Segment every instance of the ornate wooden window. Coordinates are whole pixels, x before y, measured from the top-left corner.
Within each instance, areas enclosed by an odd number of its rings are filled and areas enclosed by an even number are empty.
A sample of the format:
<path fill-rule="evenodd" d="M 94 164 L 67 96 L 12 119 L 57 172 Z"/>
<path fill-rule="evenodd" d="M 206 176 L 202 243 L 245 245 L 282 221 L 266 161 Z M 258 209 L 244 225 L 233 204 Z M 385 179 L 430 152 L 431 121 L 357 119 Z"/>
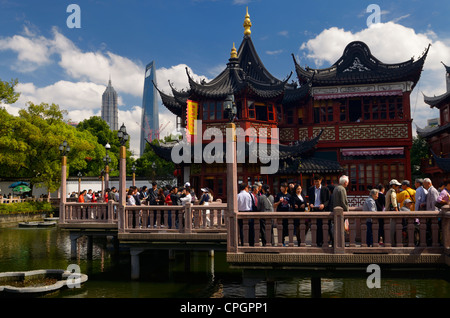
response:
<path fill-rule="evenodd" d="M 362 97 L 350 98 L 342 101 L 342 103 L 339 107 L 339 120 L 342 122 L 380 121 L 388 120 L 404 119 L 403 105 L 403 101 L 402 97 L 393 97 Z M 323 111 L 321 116 L 324 116 Z"/>
<path fill-rule="evenodd" d="M 316 100 L 314 103 L 314 123 L 324 123 L 333 122 L 334 120 L 334 115 L 333 100 L 329 99 L 331 100 Z"/>
<path fill-rule="evenodd" d="M 253 119 L 261 121 L 275 121 L 275 116 L 274 105 L 270 103 L 264 103 L 256 102 L 249 100 L 247 101 L 248 113 L 248 117 L 249 119 Z"/>
<path fill-rule="evenodd" d="M 202 120 L 205 121 L 209 121 L 222 120 L 224 119 L 223 114 L 223 102 L 221 101 L 206 101 L 202 103 Z"/>
<path fill-rule="evenodd" d="M 406 176 L 405 171 L 405 165 L 403 161 L 396 161 L 388 163 L 379 161 L 375 163 L 371 161 L 361 161 L 353 163 L 343 164 L 344 174 L 349 175 L 349 180 L 348 191 L 353 192 L 368 193 L 371 189 L 376 187 L 380 183 L 386 186 L 391 179 L 404 180 Z"/>

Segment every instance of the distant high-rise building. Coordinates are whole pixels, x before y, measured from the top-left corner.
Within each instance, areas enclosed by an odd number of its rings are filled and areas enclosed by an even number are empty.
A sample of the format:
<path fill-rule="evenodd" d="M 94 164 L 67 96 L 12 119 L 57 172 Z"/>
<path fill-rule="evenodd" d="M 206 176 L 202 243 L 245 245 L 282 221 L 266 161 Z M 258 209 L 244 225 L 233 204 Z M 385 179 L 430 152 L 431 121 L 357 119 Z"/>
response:
<path fill-rule="evenodd" d="M 114 89 L 111 84 L 111 78 L 105 91 L 102 96 L 102 101 L 101 118 L 107 122 L 111 130 L 118 130 L 118 97 L 117 93 Z"/>
<path fill-rule="evenodd" d="M 142 111 L 141 136 L 140 151 L 141 157 L 144 152 L 146 143 L 145 138 L 150 142 L 154 139 L 159 137 L 159 112 L 158 107 L 157 92 L 153 82 L 156 84 L 155 63 L 153 61 L 146 66 L 143 96 Z"/>

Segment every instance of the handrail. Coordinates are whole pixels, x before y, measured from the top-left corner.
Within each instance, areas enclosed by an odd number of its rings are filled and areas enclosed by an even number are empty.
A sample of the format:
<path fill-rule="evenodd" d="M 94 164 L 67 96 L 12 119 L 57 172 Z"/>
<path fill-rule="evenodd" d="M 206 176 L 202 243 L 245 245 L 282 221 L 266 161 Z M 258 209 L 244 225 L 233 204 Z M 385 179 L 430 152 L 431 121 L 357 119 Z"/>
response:
<path fill-rule="evenodd" d="M 366 250 L 374 252 L 380 251 L 387 252 L 394 249 L 420 249 L 424 253 L 441 253 L 443 249 L 450 249 L 450 210 L 448 206 L 443 208 L 441 212 L 433 211 L 400 211 L 372 212 L 355 209 L 344 212 L 341 207 L 336 207 L 333 212 L 235 212 L 229 218 L 234 220 L 233 226 L 239 237 L 237 240 L 228 235 L 228 251 L 237 252 L 270 252 L 285 253 L 305 251 L 331 253 L 350 253 Z M 309 229 L 311 237 L 310 241 L 306 243 L 306 233 Z M 379 236 L 384 230 L 383 243 L 379 242 Z M 323 240 L 323 246 L 318 240 L 322 234 Z M 333 244 L 328 244 L 329 240 Z"/>

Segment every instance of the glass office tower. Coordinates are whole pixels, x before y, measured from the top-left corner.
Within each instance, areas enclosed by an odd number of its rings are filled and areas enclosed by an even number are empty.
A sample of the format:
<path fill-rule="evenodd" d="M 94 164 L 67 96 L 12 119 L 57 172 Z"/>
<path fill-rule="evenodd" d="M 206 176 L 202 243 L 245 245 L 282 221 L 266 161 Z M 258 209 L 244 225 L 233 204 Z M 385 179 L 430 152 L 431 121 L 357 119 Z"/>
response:
<path fill-rule="evenodd" d="M 146 66 L 143 96 L 142 111 L 141 135 L 140 148 L 140 153 L 141 157 L 145 148 L 146 143 L 145 138 L 150 142 L 154 139 L 159 139 L 159 113 L 157 96 L 157 92 L 153 82 L 154 82 L 156 86 L 156 80 L 155 65 L 154 60 Z"/>

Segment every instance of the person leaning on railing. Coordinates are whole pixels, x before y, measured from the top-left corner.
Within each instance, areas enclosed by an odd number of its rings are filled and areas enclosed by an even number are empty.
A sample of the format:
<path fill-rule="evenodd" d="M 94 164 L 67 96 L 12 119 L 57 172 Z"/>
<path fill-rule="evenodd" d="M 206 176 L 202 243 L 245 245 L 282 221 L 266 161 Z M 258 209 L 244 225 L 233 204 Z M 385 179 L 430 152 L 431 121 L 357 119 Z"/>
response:
<path fill-rule="evenodd" d="M 369 196 L 365 201 L 363 205 L 362 210 L 368 212 L 375 212 L 377 211 L 377 207 L 376 202 L 378 198 L 379 193 L 379 189 L 371 189 L 369 195 Z M 373 245 L 372 224 L 372 218 L 367 218 L 366 221 L 367 229 L 366 236 L 366 240 L 367 246 L 371 246 Z"/>
<path fill-rule="evenodd" d="M 260 195 L 258 200 L 257 207 L 258 211 L 263 212 L 273 212 L 274 198 L 270 193 L 270 190 L 269 185 L 265 184 L 261 186 L 261 195 Z M 260 233 L 262 245 L 265 246 L 266 244 L 266 235 L 265 230 L 266 220 L 264 219 L 260 219 Z"/>

